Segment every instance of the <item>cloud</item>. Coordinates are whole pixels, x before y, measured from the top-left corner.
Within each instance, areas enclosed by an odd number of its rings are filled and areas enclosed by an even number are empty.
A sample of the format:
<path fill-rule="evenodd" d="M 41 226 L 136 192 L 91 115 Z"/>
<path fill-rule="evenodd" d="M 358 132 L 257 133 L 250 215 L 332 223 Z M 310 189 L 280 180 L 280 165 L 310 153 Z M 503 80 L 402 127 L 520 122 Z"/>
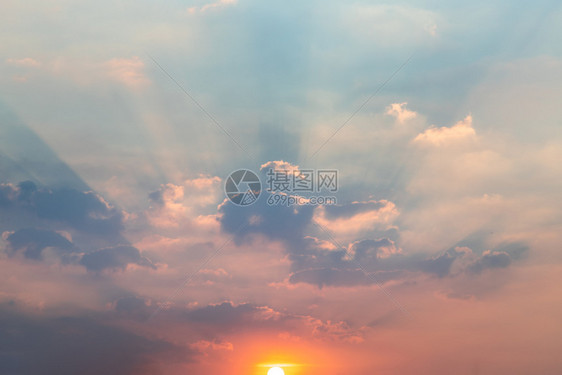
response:
<path fill-rule="evenodd" d="M 26 258 L 40 260 L 43 256 L 42 252 L 47 248 L 52 248 L 62 255 L 79 251 L 74 244 L 65 237 L 58 233 L 52 231 L 33 228 L 28 228 L 15 231 L 7 236 L 7 240 L 9 244 L 8 250 L 12 255 L 20 250 Z"/>
<path fill-rule="evenodd" d="M 40 62 L 32 58 L 28 57 L 19 59 L 11 58 L 6 59 L 6 63 L 10 65 L 26 67 L 33 67 L 33 68 L 41 66 Z"/>
<path fill-rule="evenodd" d="M 236 207 L 226 200 L 219 208 L 221 226 L 223 230 L 234 235 L 238 243 L 252 240 L 251 234 L 262 236 L 283 243 L 291 266 L 291 273 L 288 279 L 289 284 L 307 283 L 321 288 L 328 287 L 343 287 L 366 286 L 388 281 L 415 279 L 425 275 L 441 278 L 452 277 L 462 273 L 472 272 L 482 266 L 476 265 L 482 263 L 489 267 L 491 260 L 485 255 L 480 257 L 455 248 L 435 254 L 425 252 L 415 253 L 407 253 L 400 248 L 395 241 L 387 237 L 369 238 L 373 233 L 383 233 L 395 227 L 393 223 L 399 214 L 395 204 L 386 200 L 375 200 L 328 206 L 300 206 L 292 207 L 267 205 L 263 198 L 250 207 Z M 298 171 L 298 166 L 282 161 L 272 161 L 262 165 L 262 172 L 268 168 L 284 169 Z M 317 237 L 311 236 L 306 232 L 316 229 L 312 221 L 317 222 L 322 229 L 317 231 Z M 326 235 L 327 240 L 321 238 Z M 459 263 L 457 267 L 452 266 Z"/>
<path fill-rule="evenodd" d="M 396 246 L 395 242 L 387 238 L 381 238 L 376 240 L 370 239 L 357 241 L 350 244 L 347 252 L 359 261 L 361 261 L 367 258 L 387 258 L 402 251 Z"/>
<path fill-rule="evenodd" d="M 58 82 L 65 89 L 71 87 L 97 91 L 114 90 L 118 87 L 125 88 L 129 91 L 132 92 L 146 88 L 151 82 L 146 72 L 146 67 L 145 63 L 139 56 L 123 57 L 119 56 L 117 57 L 105 56 L 101 58 L 98 56 L 82 57 L 63 55 L 44 63 L 44 68 L 41 73 L 43 74 L 42 78 Z M 123 96 L 119 98 L 123 101 Z"/>
<path fill-rule="evenodd" d="M 386 200 L 375 201 L 374 199 L 369 201 L 355 202 L 340 205 L 318 206 L 314 212 L 314 220 L 321 225 L 329 230 L 337 236 L 341 236 L 347 240 L 351 241 L 364 234 L 377 229 L 381 230 L 386 230 L 392 228 L 392 223 L 398 217 L 399 212 L 394 203 Z"/>
<path fill-rule="evenodd" d="M 187 179 L 180 184 L 169 183 L 161 185 L 159 189 L 149 193 L 150 207 L 144 211 L 142 216 L 153 230 L 164 232 L 168 235 L 185 237 L 187 232 L 203 236 L 210 235 L 216 232 L 218 225 L 216 214 L 216 208 L 219 202 L 223 199 L 221 181 L 220 177 L 201 175 L 192 179 Z"/>
<path fill-rule="evenodd" d="M 201 13 L 205 12 L 209 10 L 214 10 L 225 7 L 231 5 L 237 4 L 237 0 L 219 0 L 213 3 L 209 3 L 199 7 L 192 7 L 188 8 L 188 13 L 192 14 L 200 12 Z"/>
<path fill-rule="evenodd" d="M 205 352 L 211 350 L 215 351 L 217 350 L 234 351 L 234 346 L 231 342 L 225 341 L 216 340 L 212 341 L 205 340 L 201 340 L 191 345 L 191 347 L 201 352 Z"/>
<path fill-rule="evenodd" d="M 220 201 L 218 196 L 222 193 L 221 188 L 221 179 L 216 176 L 199 175 L 198 177 L 191 179 L 187 179 L 180 185 L 172 183 L 162 184 L 159 189 L 149 194 L 150 200 L 154 203 L 163 206 L 167 206 L 172 211 L 178 211 L 185 216 L 187 211 L 193 211 L 194 208 L 204 207 L 217 204 Z"/>
<path fill-rule="evenodd" d="M 322 288 L 326 286 L 339 287 L 347 287 L 372 284 L 374 282 L 368 278 L 362 270 L 356 269 L 321 268 L 317 269 L 306 269 L 292 273 L 289 279 L 289 282 L 294 284 L 305 283 L 318 286 L 318 288 Z"/>
<path fill-rule="evenodd" d="M 417 135 L 413 141 L 417 143 L 438 146 L 445 145 L 468 139 L 474 139 L 476 133 L 472 125 L 472 116 L 468 115 L 465 119 L 458 122 L 453 127 L 439 127 L 441 128 L 431 127 L 422 133 Z"/>
<path fill-rule="evenodd" d="M 455 249 L 455 250 L 445 252 L 445 253 L 423 260 L 419 263 L 418 268 L 423 271 L 428 273 L 433 274 L 441 278 L 449 275 L 453 263 L 458 257 L 462 257 L 465 253 L 464 252 L 460 252 Z"/>
<path fill-rule="evenodd" d="M 457 247 L 435 255 L 419 254 L 404 254 L 397 249 L 392 241 L 383 238 L 378 240 L 365 240 L 356 242 L 350 246 L 351 250 L 347 252 L 342 251 L 310 250 L 304 252 L 293 265 L 296 269 L 290 276 L 288 281 L 293 284 L 304 283 L 314 285 L 319 288 L 330 287 L 345 287 L 364 286 L 396 280 L 414 279 L 422 275 L 431 275 L 439 278 L 454 277 L 464 274 L 477 274 L 487 269 L 505 268 L 510 265 L 513 256 L 505 251 L 489 250 L 479 255 L 474 254 L 471 249 Z M 514 254 L 520 254 L 520 246 L 502 245 L 502 249 L 513 249 Z"/>
<path fill-rule="evenodd" d="M 91 191 L 81 191 L 70 188 L 63 188 L 51 189 L 40 187 L 30 181 L 26 181 L 15 186 L 11 184 L 4 184 L 0 192 L 0 204 L 10 205 L 22 211 L 34 212 L 38 218 L 54 222 L 59 222 L 81 231 L 104 236 L 118 236 L 123 227 L 122 218 L 122 213 L 105 201 L 102 197 Z"/>
<path fill-rule="evenodd" d="M 411 111 L 406 108 L 407 102 L 403 102 L 401 103 L 393 103 L 389 105 L 386 109 L 386 114 L 395 117 L 398 122 L 402 124 L 407 121 L 416 117 L 418 113 Z"/>
<path fill-rule="evenodd" d="M 159 369 L 159 361 L 188 361 L 194 358 L 195 352 L 160 339 L 151 339 L 105 323 L 95 318 L 81 317 L 58 317 L 34 316 L 18 310 L 14 307 L 3 304 L 0 309 L 0 372 L 4 374 L 18 374 L 22 375 L 41 374 L 54 374 L 65 375 L 82 374 L 87 375 L 108 374 L 137 375 L 161 373 Z"/>
<path fill-rule="evenodd" d="M 110 205 L 100 196 L 92 192 L 83 192 L 73 189 L 63 189 L 52 190 L 40 189 L 34 192 L 32 199 L 32 204 L 36 211 L 37 215 L 41 218 L 61 221 L 77 229 L 93 233 L 110 235 L 119 233 L 122 229 L 122 213 Z"/>
<path fill-rule="evenodd" d="M 127 246 L 123 245 L 115 247 L 102 249 L 89 253 L 85 254 L 80 261 L 80 264 L 84 266 L 91 271 L 101 271 L 106 269 L 113 270 L 123 270 L 127 268 L 127 266 L 133 264 L 154 269 L 157 267 L 147 258 L 142 256 L 139 250 L 132 246 Z"/>
<path fill-rule="evenodd" d="M 489 250 L 483 253 L 482 257 L 472 264 L 469 268 L 470 272 L 479 273 L 487 269 L 501 268 L 505 268 L 509 266 L 512 262 L 512 258 L 507 252 L 499 251 L 491 251 Z"/>
<path fill-rule="evenodd" d="M 363 341 L 363 335 L 361 331 L 354 328 L 344 321 L 332 321 L 318 319 L 308 315 L 301 315 L 278 311 L 270 307 L 246 303 L 236 305 L 231 300 L 217 304 L 212 304 L 189 311 L 186 315 L 187 321 L 200 331 L 204 332 L 207 341 L 213 342 L 229 334 L 270 331 L 274 332 L 291 333 L 321 340 L 337 341 L 357 343 Z"/>
<path fill-rule="evenodd" d="M 215 305 L 210 305 L 188 312 L 187 317 L 192 323 L 223 327 L 238 328 L 245 326 L 250 326 L 259 322 L 266 325 L 271 322 L 279 320 L 280 315 L 275 313 L 270 309 L 266 307 L 255 306 L 251 304 L 247 303 L 236 305 L 230 302 L 225 302 Z"/>
<path fill-rule="evenodd" d="M 139 319 L 147 319 L 150 315 L 150 307 L 151 303 L 145 299 L 133 296 L 129 296 L 127 297 L 123 297 L 119 299 L 115 302 L 114 310 L 121 316 L 130 318 L 131 317 Z"/>
<path fill-rule="evenodd" d="M 114 58 L 104 63 L 103 67 L 106 71 L 108 77 L 133 88 L 137 88 L 145 86 L 150 82 L 144 72 L 145 64 L 139 57 L 135 56 L 131 58 Z"/>
<path fill-rule="evenodd" d="M 261 234 L 271 239 L 283 242 L 289 244 L 289 248 L 295 248 L 302 244 L 305 234 L 306 227 L 310 224 L 314 210 L 313 206 L 306 206 L 290 207 L 279 205 L 278 206 L 268 205 L 266 197 L 261 197 L 256 203 L 247 207 L 238 207 L 226 200 L 219 208 L 219 219 L 222 229 L 228 233 L 234 234 L 238 243 L 250 239 L 251 234 Z M 266 191 L 261 194 L 268 194 Z"/>
<path fill-rule="evenodd" d="M 162 185 L 160 189 L 149 194 L 150 200 L 156 204 L 154 208 L 146 214 L 149 216 L 147 216 L 151 224 L 158 227 L 178 227 L 187 217 L 188 208 L 183 204 L 184 196 L 184 188 L 185 187 L 168 183 L 167 185 Z"/>
<path fill-rule="evenodd" d="M 122 270 L 126 269 L 128 265 L 136 265 L 155 269 L 156 267 L 149 259 L 141 255 L 140 251 L 136 248 L 132 246 L 124 245 L 100 249 L 88 253 L 84 253 L 67 238 L 61 234 L 53 231 L 35 228 L 26 228 L 11 232 L 5 232 L 3 235 L 6 239 L 8 243 L 7 251 L 8 255 L 13 257 L 21 252 L 26 259 L 40 260 L 44 260 L 53 254 L 64 264 L 80 264 L 90 271 L 98 272 L 104 270 Z"/>

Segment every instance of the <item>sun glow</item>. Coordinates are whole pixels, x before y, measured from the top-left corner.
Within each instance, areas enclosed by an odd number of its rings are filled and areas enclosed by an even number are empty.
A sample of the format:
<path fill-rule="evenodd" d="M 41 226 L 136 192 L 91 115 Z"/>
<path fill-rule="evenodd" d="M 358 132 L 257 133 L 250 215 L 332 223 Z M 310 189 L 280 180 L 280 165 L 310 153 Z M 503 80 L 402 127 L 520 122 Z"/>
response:
<path fill-rule="evenodd" d="M 282 368 L 278 367 L 273 367 L 269 369 L 267 375 L 284 375 L 284 372 Z"/>

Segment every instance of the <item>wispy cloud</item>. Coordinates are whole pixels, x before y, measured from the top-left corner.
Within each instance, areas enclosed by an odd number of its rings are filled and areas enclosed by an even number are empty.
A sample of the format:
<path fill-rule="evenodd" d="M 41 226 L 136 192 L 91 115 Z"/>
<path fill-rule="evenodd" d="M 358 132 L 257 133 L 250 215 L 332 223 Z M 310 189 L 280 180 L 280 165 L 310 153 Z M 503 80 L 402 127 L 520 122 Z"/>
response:
<path fill-rule="evenodd" d="M 31 67 L 33 68 L 40 67 L 42 64 L 38 61 L 32 58 L 28 57 L 19 59 L 15 58 L 10 58 L 6 59 L 6 63 L 10 65 L 16 66 L 27 67 Z"/>
<path fill-rule="evenodd" d="M 215 10 L 228 6 L 235 5 L 237 2 L 237 0 L 219 0 L 217 1 L 212 3 L 208 3 L 201 6 L 188 8 L 188 13 L 192 14 L 200 12 L 201 13 L 211 10 Z"/>

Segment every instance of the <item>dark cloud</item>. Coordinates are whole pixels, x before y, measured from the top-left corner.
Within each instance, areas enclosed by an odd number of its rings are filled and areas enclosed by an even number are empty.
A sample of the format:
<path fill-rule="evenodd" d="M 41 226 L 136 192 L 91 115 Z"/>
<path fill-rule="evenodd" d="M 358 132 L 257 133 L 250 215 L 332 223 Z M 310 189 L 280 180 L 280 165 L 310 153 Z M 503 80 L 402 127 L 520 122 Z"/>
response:
<path fill-rule="evenodd" d="M 345 258 L 347 252 L 343 249 L 327 250 L 323 248 L 316 238 L 310 237 L 306 237 L 302 240 L 302 244 L 300 247 L 293 249 L 289 252 L 289 258 L 292 263 L 292 269 L 296 270 L 320 268 L 337 268 L 342 266 L 345 262 L 344 258 Z"/>
<path fill-rule="evenodd" d="M 188 319 L 193 322 L 198 324 L 202 324 L 226 326 L 239 326 L 252 323 L 255 319 L 255 314 L 259 312 L 259 308 L 251 304 L 245 303 L 246 304 L 235 305 L 230 302 L 224 302 L 220 304 L 206 306 L 192 311 L 187 314 Z"/>
<path fill-rule="evenodd" d="M 15 198 L 16 198 L 17 194 L 15 190 L 11 184 L 0 184 L 0 207 L 8 207 L 12 205 Z"/>
<path fill-rule="evenodd" d="M 145 299 L 134 296 L 129 296 L 118 299 L 115 303 L 115 311 L 121 316 L 140 319 L 144 319 L 148 318 L 150 314 L 150 310 L 149 303 Z"/>
<path fill-rule="evenodd" d="M 163 194 L 161 189 L 159 189 L 148 194 L 148 197 L 151 202 L 159 204 L 163 204 L 164 203 L 163 198 Z"/>
<path fill-rule="evenodd" d="M 345 269 L 323 268 L 321 269 L 309 269 L 295 272 L 290 277 L 289 281 L 294 284 L 299 283 L 306 283 L 318 286 L 320 288 L 327 286 L 348 287 L 373 283 L 365 274 L 364 272 L 358 269 Z"/>
<path fill-rule="evenodd" d="M 355 253 L 352 258 L 347 258 L 344 252 L 330 250 L 318 249 L 314 252 L 309 251 L 307 256 L 300 257 L 298 264 L 294 262 L 293 266 L 298 265 L 289 278 L 290 283 L 306 283 L 320 287 L 345 287 L 366 285 L 400 279 L 416 273 L 423 273 L 441 278 L 455 276 L 452 270 L 453 265 L 456 260 L 466 259 L 465 264 L 456 272 L 476 274 L 488 269 L 504 268 L 509 266 L 513 260 L 507 252 L 489 251 L 473 259 L 470 252 L 452 249 L 434 256 L 428 256 L 424 254 L 413 254 L 409 255 L 398 253 L 380 258 L 376 257 L 378 245 L 384 244 L 385 247 L 393 242 L 387 239 L 360 241 L 352 245 L 352 250 L 355 246 Z M 368 276 L 364 271 L 369 272 Z"/>
<path fill-rule="evenodd" d="M 24 257 L 31 259 L 42 259 L 42 253 L 45 248 L 53 248 L 62 255 L 77 252 L 79 252 L 75 245 L 66 238 L 58 233 L 48 230 L 33 228 L 27 228 L 16 231 L 8 236 L 7 240 L 9 244 L 8 248 L 8 252 L 12 254 L 22 250 Z"/>
<path fill-rule="evenodd" d="M 357 261 L 370 260 L 376 260 L 378 255 L 381 253 L 381 249 L 391 249 L 396 252 L 396 247 L 394 242 L 387 238 L 380 238 L 382 239 L 373 240 L 371 239 L 358 241 L 352 244 L 350 249 L 354 256 Z"/>
<path fill-rule="evenodd" d="M 30 316 L 11 307 L 4 306 L 0 308 L 0 374 L 33 375 L 38 374 L 51 375 L 73 375 L 77 374 L 90 375 L 106 374 L 137 375 L 158 373 L 157 361 L 189 361 L 196 354 L 159 339 L 150 339 L 111 325 L 107 325 L 96 319 L 83 317 L 68 317 L 50 318 Z"/>
<path fill-rule="evenodd" d="M 11 184 L 3 184 L 0 189 L 0 206 L 12 206 L 18 209 L 36 214 L 38 218 L 63 224 L 75 229 L 91 234 L 113 237 L 118 237 L 120 232 L 123 228 L 121 211 L 105 202 L 102 197 L 90 191 L 82 191 L 71 188 L 65 188 L 51 189 L 37 186 L 33 181 L 24 181 L 15 186 Z"/>
<path fill-rule="evenodd" d="M 456 251 L 448 251 L 440 255 L 435 256 L 425 260 L 421 261 L 419 265 L 419 269 L 427 273 L 433 274 L 439 277 L 444 277 L 449 275 L 453 262 L 459 257 L 463 255 L 463 254 Z"/>
<path fill-rule="evenodd" d="M 288 244 L 291 249 L 296 249 L 302 245 L 305 234 L 306 227 L 310 224 L 314 208 L 310 206 L 291 207 L 281 206 L 268 206 L 266 197 L 264 196 L 251 206 L 240 207 L 228 202 L 220 206 L 221 217 L 220 221 L 222 229 L 229 233 L 233 234 L 238 242 L 248 239 L 248 236 L 254 234 L 262 234 L 273 240 L 282 241 Z M 262 194 L 268 194 L 265 190 Z"/>
<path fill-rule="evenodd" d="M 33 228 L 26 228 L 11 233 L 7 238 L 8 244 L 7 251 L 8 255 L 12 256 L 20 252 L 28 259 L 42 260 L 44 250 L 48 248 L 53 250 L 60 256 L 63 263 L 77 263 L 82 265 L 91 271 L 101 271 L 106 269 L 115 270 L 123 270 L 130 264 L 135 264 L 146 267 L 152 268 L 156 268 L 154 264 L 147 258 L 143 256 L 137 248 L 128 245 L 124 245 L 100 249 L 89 253 L 83 254 L 81 250 L 70 241 L 59 233 L 48 230 Z"/>
<path fill-rule="evenodd" d="M 155 269 L 155 265 L 147 258 L 142 256 L 139 250 L 131 246 L 124 245 L 120 246 L 101 249 L 84 255 L 79 263 L 91 271 L 101 271 L 106 269 L 119 270 L 119 269 L 123 270 L 130 264 L 134 264 Z"/>
<path fill-rule="evenodd" d="M 522 242 L 510 242 L 508 243 L 503 243 L 495 247 L 494 250 L 496 252 L 504 252 L 508 254 L 514 260 L 522 259 L 528 254 L 529 250 L 529 246 Z"/>
<path fill-rule="evenodd" d="M 77 229 L 92 233 L 104 235 L 116 235 L 123 229 L 121 212 L 110 206 L 99 196 L 92 192 L 84 192 L 68 188 L 61 188 L 63 189 L 51 190 L 43 189 L 36 192 L 32 202 L 38 216 L 45 219 L 56 220 L 63 222 Z"/>
<path fill-rule="evenodd" d="M 266 331 L 283 332 L 294 332 L 301 335 L 305 332 L 312 336 L 326 340 L 338 340 L 345 341 L 357 339 L 360 334 L 343 321 L 336 322 L 320 320 L 307 315 L 297 315 L 275 310 L 267 306 L 260 306 L 248 303 L 236 305 L 228 301 L 214 305 L 208 305 L 178 316 L 183 317 L 182 322 L 193 327 L 195 332 L 206 340 L 215 340 L 234 332 Z"/>
<path fill-rule="evenodd" d="M 290 283 L 306 283 L 319 286 L 347 287 L 357 285 L 366 285 L 405 277 L 410 274 L 421 273 L 443 278 L 451 275 L 453 265 L 457 259 L 464 258 L 468 255 L 457 246 L 438 254 L 406 254 L 400 251 L 395 241 L 399 241 L 399 234 L 391 232 L 395 240 L 385 237 L 374 239 L 364 239 L 351 243 L 348 248 L 328 248 L 318 239 L 307 235 L 307 229 L 311 229 L 315 206 L 299 206 L 267 205 L 267 191 L 262 191 L 264 195 L 253 206 L 239 207 L 227 201 L 220 208 L 220 222 L 223 230 L 234 235 L 237 243 L 250 240 L 252 234 L 260 234 L 272 240 L 283 242 L 291 264 Z M 388 201 L 368 201 L 324 206 L 326 219 L 349 218 L 362 213 L 381 209 L 387 206 Z M 506 267 L 511 263 L 511 256 L 499 255 L 491 255 L 483 253 L 462 270 L 477 274 L 484 269 Z M 478 233 L 459 242 L 459 243 L 483 246 L 485 238 L 483 233 Z M 525 247 L 511 246 L 515 253 L 523 254 Z M 267 165 L 275 164 L 283 162 L 271 162 Z"/>
<path fill-rule="evenodd" d="M 487 269 L 502 268 L 506 268 L 511 264 L 512 260 L 511 256 L 505 252 L 499 252 L 496 251 L 492 252 L 487 252 L 483 254 L 480 258 L 469 267 L 470 272 L 479 273 Z"/>

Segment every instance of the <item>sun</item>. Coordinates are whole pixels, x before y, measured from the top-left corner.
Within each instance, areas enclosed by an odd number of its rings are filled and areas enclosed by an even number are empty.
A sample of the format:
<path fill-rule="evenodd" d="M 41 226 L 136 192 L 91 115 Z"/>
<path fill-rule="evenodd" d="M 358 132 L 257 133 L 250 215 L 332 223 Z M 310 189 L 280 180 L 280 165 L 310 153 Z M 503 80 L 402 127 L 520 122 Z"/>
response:
<path fill-rule="evenodd" d="M 278 367 L 273 367 L 269 369 L 267 375 L 284 375 L 284 372 L 282 368 Z"/>

